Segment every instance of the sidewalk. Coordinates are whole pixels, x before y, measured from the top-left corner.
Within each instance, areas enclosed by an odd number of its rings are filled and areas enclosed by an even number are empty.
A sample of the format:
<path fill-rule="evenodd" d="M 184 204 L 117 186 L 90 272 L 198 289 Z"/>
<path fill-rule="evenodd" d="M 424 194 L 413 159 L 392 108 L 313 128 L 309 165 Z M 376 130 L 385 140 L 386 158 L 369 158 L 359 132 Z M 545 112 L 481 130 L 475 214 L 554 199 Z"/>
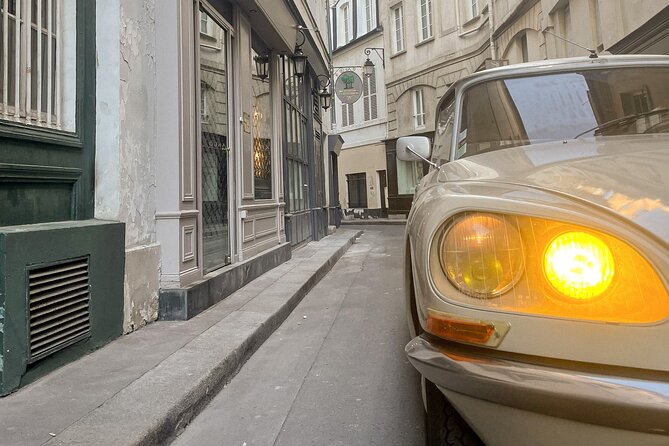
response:
<path fill-rule="evenodd" d="M 293 253 L 292 259 L 266 273 L 210 309 L 186 322 L 156 322 L 136 332 L 122 337 L 99 350 L 59 369 L 11 395 L 0 399 L 0 445 L 149 445 L 169 443 L 235 374 L 253 353 L 285 319 L 304 296 L 332 267 L 362 231 L 339 229 L 336 233 L 317 242 L 312 242 Z"/>

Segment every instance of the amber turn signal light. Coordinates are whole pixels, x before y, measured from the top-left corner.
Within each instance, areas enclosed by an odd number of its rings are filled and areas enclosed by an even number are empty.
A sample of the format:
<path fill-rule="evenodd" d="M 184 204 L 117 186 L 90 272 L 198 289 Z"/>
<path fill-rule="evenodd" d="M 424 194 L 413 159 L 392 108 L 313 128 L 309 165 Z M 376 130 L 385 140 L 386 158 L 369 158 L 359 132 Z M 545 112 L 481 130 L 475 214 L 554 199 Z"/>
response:
<path fill-rule="evenodd" d="M 501 341 L 508 331 L 510 324 L 507 322 L 476 320 L 428 309 L 427 327 L 426 328 L 429 333 L 443 339 L 471 344 L 497 347 Z"/>

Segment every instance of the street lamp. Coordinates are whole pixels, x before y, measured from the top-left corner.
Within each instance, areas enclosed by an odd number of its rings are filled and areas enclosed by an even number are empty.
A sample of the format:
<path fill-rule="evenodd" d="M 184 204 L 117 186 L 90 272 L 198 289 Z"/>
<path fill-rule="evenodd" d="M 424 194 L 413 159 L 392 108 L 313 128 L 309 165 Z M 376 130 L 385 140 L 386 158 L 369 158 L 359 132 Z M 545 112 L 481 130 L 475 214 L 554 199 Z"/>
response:
<path fill-rule="evenodd" d="M 320 74 L 322 75 L 318 75 L 319 86 L 323 89 L 319 92 L 319 96 L 321 101 L 321 105 L 324 110 L 326 110 L 331 106 L 332 92 L 327 88 L 331 85 L 331 80 L 329 76 L 324 75 Z"/>
<path fill-rule="evenodd" d="M 296 44 L 296 48 L 294 53 L 290 56 L 295 65 L 295 76 L 299 77 L 303 76 L 306 70 L 306 63 L 308 56 L 303 53 L 301 47 L 304 43 L 306 39 L 304 33 L 299 26 L 297 30 L 302 37 L 302 41 Z"/>
<path fill-rule="evenodd" d="M 375 65 L 370 59 L 371 52 L 374 51 L 381 60 L 383 68 L 385 69 L 384 49 L 377 47 L 371 47 L 363 49 L 365 54 L 366 54 L 367 58 L 363 65 L 363 72 L 366 77 L 370 77 L 374 73 Z"/>
<path fill-rule="evenodd" d="M 268 76 L 269 59 L 269 55 L 265 54 L 266 55 L 256 55 L 254 58 L 257 76 L 262 80 L 265 80 Z"/>

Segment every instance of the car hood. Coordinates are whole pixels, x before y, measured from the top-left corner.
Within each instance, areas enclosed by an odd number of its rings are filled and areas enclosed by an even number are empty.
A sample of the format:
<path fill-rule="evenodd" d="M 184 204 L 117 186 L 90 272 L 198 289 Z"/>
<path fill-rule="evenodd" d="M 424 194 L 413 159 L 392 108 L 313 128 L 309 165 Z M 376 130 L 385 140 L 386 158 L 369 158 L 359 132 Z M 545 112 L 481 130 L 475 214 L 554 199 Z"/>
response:
<path fill-rule="evenodd" d="M 600 137 L 523 146 L 468 157 L 442 166 L 439 175 L 440 181 L 492 181 L 538 188 L 575 197 L 605 208 L 639 225 L 669 244 L 669 135 L 637 135 L 632 137 Z"/>

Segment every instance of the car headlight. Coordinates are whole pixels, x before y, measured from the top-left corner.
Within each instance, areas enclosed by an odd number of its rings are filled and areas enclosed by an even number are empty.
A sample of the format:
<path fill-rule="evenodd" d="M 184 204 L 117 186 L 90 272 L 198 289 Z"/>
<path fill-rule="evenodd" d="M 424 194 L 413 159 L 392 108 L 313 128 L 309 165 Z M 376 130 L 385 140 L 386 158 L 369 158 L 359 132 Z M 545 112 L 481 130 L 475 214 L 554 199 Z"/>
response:
<path fill-rule="evenodd" d="M 444 234 L 441 242 L 440 263 L 449 280 L 462 292 L 474 297 L 487 298 L 499 295 L 511 288 L 518 280 L 523 271 L 522 243 L 519 232 L 500 216 L 489 214 L 472 214 L 457 218 Z"/>
<path fill-rule="evenodd" d="M 463 212 L 446 221 L 433 239 L 429 264 L 432 281 L 439 293 L 447 300 L 478 307 L 503 311 L 565 318 L 625 323 L 645 323 L 656 322 L 669 316 L 669 296 L 663 281 L 650 263 L 630 245 L 613 236 L 596 230 L 558 221 L 517 215 L 476 212 Z"/>
<path fill-rule="evenodd" d="M 578 300 L 587 300 L 595 298 L 605 292 L 612 283 L 615 269 L 615 263 L 611 251 L 603 241 L 594 235 L 582 232 L 566 232 L 554 238 L 548 245 L 545 251 L 543 268 L 548 282 L 559 292 L 563 295 Z"/>

